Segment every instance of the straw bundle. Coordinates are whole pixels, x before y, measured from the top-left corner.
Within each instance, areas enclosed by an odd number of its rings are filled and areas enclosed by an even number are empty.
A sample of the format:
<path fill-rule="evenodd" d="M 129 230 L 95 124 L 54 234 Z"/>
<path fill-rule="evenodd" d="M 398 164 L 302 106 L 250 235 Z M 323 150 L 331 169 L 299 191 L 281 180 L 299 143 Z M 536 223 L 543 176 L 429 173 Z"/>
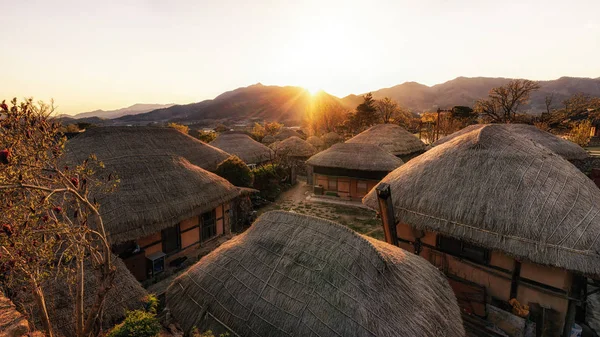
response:
<path fill-rule="evenodd" d="M 423 142 L 400 126 L 393 124 L 378 124 L 380 125 L 375 125 L 352 138 L 346 141 L 348 143 L 361 143 L 377 145 L 397 156 L 406 155 L 425 151 L 426 146 Z"/>
<path fill-rule="evenodd" d="M 383 171 L 390 172 L 403 164 L 402 160 L 376 145 L 355 143 L 338 143 L 328 149 L 314 155 L 308 159 L 307 164 L 313 166 L 337 168 L 366 171 Z"/>
<path fill-rule="evenodd" d="M 585 273 L 600 275 L 600 216 L 600 189 L 574 166 L 550 150 L 500 125 L 490 125 L 464 134 L 438 146 L 398 168 L 380 182 L 390 184 L 396 219 L 419 229 L 432 230 L 537 263 Z M 378 209 L 376 193 L 374 188 L 363 200 L 364 205 Z"/>
<path fill-rule="evenodd" d="M 291 157 L 309 157 L 316 153 L 317 151 L 313 146 L 298 137 L 294 136 L 283 140 L 276 144 L 272 147 L 278 155 L 283 155 Z"/>
<path fill-rule="evenodd" d="M 214 140 L 209 144 L 233 155 L 237 156 L 247 164 L 258 164 L 270 160 L 273 155 L 273 151 L 266 146 L 254 140 L 246 134 L 237 132 L 229 132 L 225 133 L 222 133 Z"/>
<path fill-rule="evenodd" d="M 150 155 L 165 154 L 173 154 L 184 158 L 194 165 L 213 172 L 219 163 L 228 158 L 229 154 L 223 151 L 172 128 L 150 127 L 95 127 L 87 130 L 69 141 L 68 150 L 77 157 L 85 159 L 91 153 L 95 153 L 101 160 L 106 157 L 149 154 Z"/>
<path fill-rule="evenodd" d="M 559 155 L 568 160 L 580 160 L 588 158 L 588 153 L 580 146 L 568 140 L 564 139 L 542 130 L 532 125 L 522 124 L 499 124 L 496 126 L 505 128 L 512 133 L 517 134 L 534 142 L 542 145 Z M 440 139 L 432 144 L 435 146 L 440 145 L 464 134 L 482 128 L 489 126 L 491 124 L 478 124 L 476 125 L 472 125 Z"/>
<path fill-rule="evenodd" d="M 187 332 L 195 325 L 202 331 L 209 329 L 226 331 L 236 336 L 464 336 L 461 317 L 454 293 L 441 272 L 420 257 L 377 240 L 359 235 L 343 226 L 318 218 L 286 212 L 277 211 L 263 214 L 247 232 L 224 244 L 174 280 L 167 291 L 166 302 L 174 317 Z"/>

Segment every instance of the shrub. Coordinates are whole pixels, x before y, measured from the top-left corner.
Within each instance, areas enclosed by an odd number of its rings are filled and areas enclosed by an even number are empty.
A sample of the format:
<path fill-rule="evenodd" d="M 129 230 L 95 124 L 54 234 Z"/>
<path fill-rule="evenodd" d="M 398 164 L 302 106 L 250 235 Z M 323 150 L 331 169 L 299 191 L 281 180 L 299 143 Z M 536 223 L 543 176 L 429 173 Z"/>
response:
<path fill-rule="evenodd" d="M 279 183 L 281 178 L 280 172 L 281 170 L 279 166 L 272 164 L 260 166 L 255 168 L 252 172 L 254 176 L 254 183 L 253 187 L 259 191 L 262 198 L 272 201 L 274 201 L 281 192 L 282 191 L 281 187 Z"/>
<path fill-rule="evenodd" d="M 194 137 L 206 143 L 210 143 L 212 141 L 216 138 L 216 133 L 214 132 L 207 132 L 200 130 L 196 133 L 198 134 Z"/>
<path fill-rule="evenodd" d="M 201 334 L 197 328 L 198 327 L 193 327 L 193 328 L 190 334 L 190 337 L 215 337 L 215 336 L 211 330 L 206 331 L 202 333 Z M 223 334 L 219 334 L 219 336 L 217 337 L 227 337 L 230 335 L 227 332 Z"/>
<path fill-rule="evenodd" d="M 107 337 L 157 337 L 161 329 L 161 326 L 155 314 L 141 310 L 136 310 L 128 312 L 124 321 L 113 328 L 107 335 Z"/>
<path fill-rule="evenodd" d="M 185 134 L 188 134 L 189 130 L 189 127 L 185 125 L 180 124 L 171 122 L 172 123 L 168 123 L 168 127 L 176 129 L 181 132 Z"/>
<path fill-rule="evenodd" d="M 157 314 L 158 307 L 159 305 L 159 301 L 155 294 L 149 294 L 148 295 L 144 297 L 143 301 L 145 306 L 145 310 L 150 313 L 155 314 Z"/>
<path fill-rule="evenodd" d="M 231 156 L 225 160 L 218 165 L 215 173 L 220 176 L 226 179 L 231 183 L 236 186 L 245 187 L 251 187 L 253 184 L 253 173 L 248 167 L 241 159 L 236 156 Z"/>
<path fill-rule="evenodd" d="M 569 137 L 570 140 L 582 147 L 584 147 L 588 145 L 591 139 L 591 132 L 592 126 L 590 120 L 585 120 L 575 125 L 571 131 Z"/>

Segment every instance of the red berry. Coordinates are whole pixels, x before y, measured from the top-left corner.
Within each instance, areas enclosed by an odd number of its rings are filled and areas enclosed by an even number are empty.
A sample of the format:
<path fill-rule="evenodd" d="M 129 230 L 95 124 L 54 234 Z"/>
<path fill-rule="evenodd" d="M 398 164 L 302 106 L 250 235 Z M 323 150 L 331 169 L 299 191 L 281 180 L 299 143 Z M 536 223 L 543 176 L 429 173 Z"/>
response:
<path fill-rule="evenodd" d="M 78 188 L 79 184 L 79 179 L 76 177 L 72 177 L 70 180 L 73 185 L 77 188 Z"/>

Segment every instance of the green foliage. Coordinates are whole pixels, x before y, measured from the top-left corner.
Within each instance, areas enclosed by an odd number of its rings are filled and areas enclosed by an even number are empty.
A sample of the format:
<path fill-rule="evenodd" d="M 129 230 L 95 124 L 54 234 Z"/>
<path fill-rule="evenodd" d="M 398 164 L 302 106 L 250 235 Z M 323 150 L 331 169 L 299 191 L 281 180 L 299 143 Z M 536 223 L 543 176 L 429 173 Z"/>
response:
<path fill-rule="evenodd" d="M 245 187 L 251 187 L 253 183 L 253 173 L 248 167 L 241 159 L 236 156 L 231 156 L 219 164 L 215 172 L 218 175 L 226 179 L 231 183 L 236 186 Z"/>
<path fill-rule="evenodd" d="M 190 337 L 215 337 L 215 336 L 211 330 L 208 330 L 202 333 L 200 333 L 197 327 L 193 327 L 193 328 L 190 334 Z M 219 336 L 217 337 L 227 337 L 230 335 L 227 332 L 223 334 L 219 334 Z"/>
<path fill-rule="evenodd" d="M 181 132 L 185 134 L 188 134 L 189 130 L 189 127 L 185 125 L 180 124 L 171 122 L 167 124 L 168 127 L 176 129 Z"/>
<path fill-rule="evenodd" d="M 159 303 L 159 301 L 155 294 L 148 294 L 143 300 L 145 306 L 145 310 L 150 313 L 156 314 L 158 309 Z"/>
<path fill-rule="evenodd" d="M 200 130 L 199 130 L 196 135 L 195 138 L 196 138 L 206 143 L 209 143 L 213 141 L 216 137 L 217 136 L 215 132 L 207 132 Z"/>
<path fill-rule="evenodd" d="M 259 166 L 253 169 L 252 172 L 254 176 L 254 181 L 253 188 L 254 188 L 260 191 L 261 197 L 268 200 L 273 201 L 278 197 L 282 190 L 279 182 L 284 174 L 283 170 L 280 166 L 273 164 Z"/>
<path fill-rule="evenodd" d="M 124 321 L 113 328 L 107 335 L 107 337 L 157 337 L 161 329 L 159 321 L 154 313 L 138 310 L 128 312 Z"/>
<path fill-rule="evenodd" d="M 473 121 L 477 119 L 478 115 L 479 114 L 475 113 L 473 109 L 467 106 L 454 106 L 451 111 L 451 114 L 452 118 L 461 119 L 466 120 Z"/>

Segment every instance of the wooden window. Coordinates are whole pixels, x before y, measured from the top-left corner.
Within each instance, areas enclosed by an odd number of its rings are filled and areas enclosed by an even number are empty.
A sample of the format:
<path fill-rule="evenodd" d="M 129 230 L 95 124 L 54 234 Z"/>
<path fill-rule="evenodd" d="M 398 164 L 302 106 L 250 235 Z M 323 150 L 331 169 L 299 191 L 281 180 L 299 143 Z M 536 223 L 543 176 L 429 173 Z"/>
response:
<path fill-rule="evenodd" d="M 338 180 L 338 192 L 343 193 L 349 193 L 350 191 L 350 181 Z"/>
<path fill-rule="evenodd" d="M 459 257 L 467 259 L 480 264 L 489 264 L 490 251 L 488 249 L 464 242 L 458 239 L 453 238 L 441 235 L 437 235 L 437 248 L 442 251 L 449 254 Z"/>
<path fill-rule="evenodd" d="M 213 210 L 205 213 L 201 216 L 202 220 L 201 227 L 202 227 L 201 232 L 201 241 L 205 241 L 217 235 L 216 226 L 216 212 L 213 208 Z"/>
<path fill-rule="evenodd" d="M 368 191 L 367 190 L 367 182 L 362 181 L 358 181 L 357 184 L 357 194 L 360 195 L 366 195 Z"/>
<path fill-rule="evenodd" d="M 335 178 L 329 178 L 328 181 L 328 185 L 327 189 L 330 191 L 337 191 L 337 179 Z"/>
<path fill-rule="evenodd" d="M 166 254 L 170 254 L 175 252 L 181 249 L 181 243 L 180 236 L 179 225 L 177 225 L 166 229 L 162 231 L 162 238 L 163 252 Z"/>

